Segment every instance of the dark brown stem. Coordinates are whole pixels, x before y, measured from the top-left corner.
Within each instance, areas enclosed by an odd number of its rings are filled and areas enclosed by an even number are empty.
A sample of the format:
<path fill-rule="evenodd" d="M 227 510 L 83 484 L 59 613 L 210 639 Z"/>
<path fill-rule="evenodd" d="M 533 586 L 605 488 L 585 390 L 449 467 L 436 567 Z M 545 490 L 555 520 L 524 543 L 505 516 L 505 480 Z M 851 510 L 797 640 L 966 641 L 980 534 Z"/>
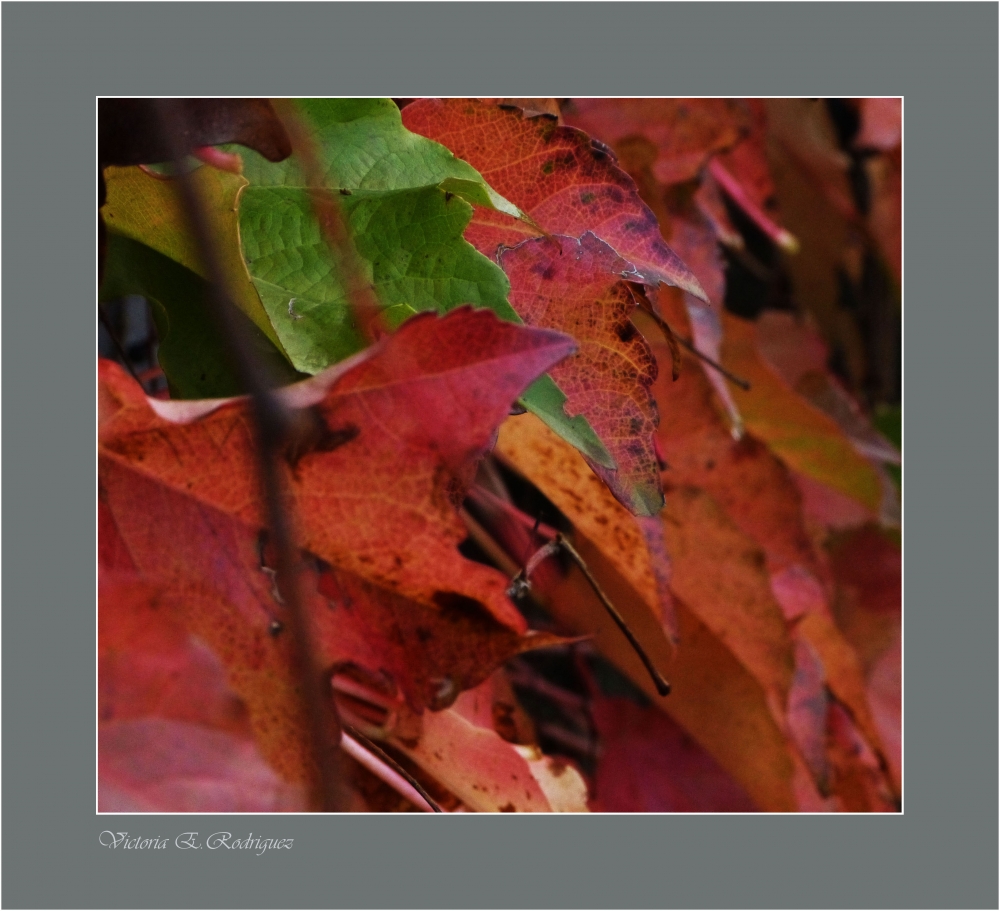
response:
<path fill-rule="evenodd" d="M 507 591 L 516 594 L 528 587 L 530 576 L 543 560 L 561 551 L 567 554 L 582 572 L 607 612 L 625 636 L 644 665 L 660 695 L 665 696 L 671 692 L 670 685 L 657 669 L 626 622 L 605 593 L 581 556 L 567 539 L 559 532 L 553 541 L 547 543 L 534 554 L 525 568 L 513 578 Z"/>
<path fill-rule="evenodd" d="M 310 751 L 318 771 L 318 778 L 311 783 L 310 805 L 327 812 L 344 809 L 339 749 L 340 727 L 328 685 L 312 651 L 308 623 L 299 588 L 298 566 L 288 513 L 283 501 L 277 459 L 291 423 L 289 414 L 266 385 L 263 370 L 237 316 L 236 308 L 227 295 L 218 255 L 193 181 L 180 165 L 188 151 L 178 139 L 185 134 L 185 110 L 176 100 L 163 99 L 156 102 L 159 125 L 176 170 L 181 201 L 210 283 L 210 314 L 227 346 L 226 350 L 242 388 L 249 394 L 257 437 L 258 467 L 265 501 L 266 515 L 277 552 L 277 579 L 286 610 L 292 648 L 292 657 L 306 716 Z"/>
<path fill-rule="evenodd" d="M 751 385 L 748 381 L 737 376 L 695 347 L 692 341 L 676 335 L 663 318 L 650 309 L 643 307 L 643 311 L 655 321 L 665 336 L 673 354 L 674 346 L 679 344 L 718 372 L 732 383 L 745 391 L 750 391 Z M 678 377 L 675 368 L 674 380 Z"/>
<path fill-rule="evenodd" d="M 354 727 L 345 723 L 343 726 L 344 730 L 367 750 L 375 755 L 391 768 L 416 790 L 434 812 L 439 813 L 445 812 L 440 806 L 428 793 L 424 787 L 389 755 Z"/>
<path fill-rule="evenodd" d="M 695 347 L 692 341 L 678 336 L 677 340 L 686 349 L 718 372 L 732 383 L 745 391 L 750 391 L 751 385 L 748 381 L 734 374 Z"/>

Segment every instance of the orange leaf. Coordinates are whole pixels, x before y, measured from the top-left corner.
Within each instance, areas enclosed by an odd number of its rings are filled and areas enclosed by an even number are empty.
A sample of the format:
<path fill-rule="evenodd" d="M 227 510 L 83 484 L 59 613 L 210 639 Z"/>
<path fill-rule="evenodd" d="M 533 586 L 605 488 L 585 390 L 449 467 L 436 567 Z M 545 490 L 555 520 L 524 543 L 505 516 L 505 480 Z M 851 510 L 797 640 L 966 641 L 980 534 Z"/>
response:
<path fill-rule="evenodd" d="M 654 619 L 659 638 L 664 628 L 672 638 L 676 638 L 676 624 L 667 586 L 671 567 L 662 540 L 662 529 L 658 519 L 639 520 L 623 508 L 588 468 L 582 456 L 530 414 L 505 420 L 498 437 L 496 452 L 534 484 L 564 513 L 574 526 L 576 547 L 599 551 L 601 555 L 627 583 L 634 596 L 623 604 L 611 598 L 630 624 L 635 620 L 634 611 L 639 610 Z"/>
<path fill-rule="evenodd" d="M 481 696 L 478 690 L 463 693 L 453 709 L 425 715 L 419 740 L 415 743 L 399 739 L 390 741 L 463 801 L 469 808 L 479 812 L 587 812 L 587 787 L 579 773 L 563 761 L 545 756 L 535 746 L 512 744 L 503 739 L 490 727 L 482 727 L 469 718 L 478 715 L 471 703 Z M 488 681 L 481 686 L 487 697 L 491 695 L 493 685 Z"/>
<path fill-rule="evenodd" d="M 580 351 L 552 369 L 551 374 L 567 396 L 567 415 L 584 414 L 615 460 L 617 471 L 588 461 L 595 473 L 604 480 L 620 502 L 636 515 L 653 516 L 664 506 L 653 440 L 659 417 L 649 389 L 657 375 L 657 365 L 650 348 L 629 319 L 636 305 L 622 277 L 629 274 L 630 266 L 594 235 L 587 233 L 579 241 L 563 236 L 526 241 L 517 247 L 502 251 L 498 260 L 511 282 L 510 303 L 527 324 L 557 329 L 575 337 Z"/>

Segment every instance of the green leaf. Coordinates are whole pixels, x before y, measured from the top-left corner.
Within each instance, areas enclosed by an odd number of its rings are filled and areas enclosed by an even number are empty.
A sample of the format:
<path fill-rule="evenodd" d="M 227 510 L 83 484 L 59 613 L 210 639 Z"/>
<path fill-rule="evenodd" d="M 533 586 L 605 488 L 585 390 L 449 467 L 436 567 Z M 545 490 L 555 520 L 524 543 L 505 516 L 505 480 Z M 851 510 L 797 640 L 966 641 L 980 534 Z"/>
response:
<path fill-rule="evenodd" d="M 194 272 L 167 256 L 128 237 L 109 231 L 103 283 L 98 297 L 104 301 L 131 294 L 141 295 L 150 301 L 159 339 L 158 361 L 166 376 L 173 397 L 190 399 L 228 397 L 243 392 L 229 361 L 226 345 L 210 319 L 208 283 Z M 282 355 L 254 323 L 245 319 L 244 330 L 273 385 L 287 384 L 299 378 Z"/>
<path fill-rule="evenodd" d="M 873 420 L 877 429 L 901 451 L 902 447 L 902 425 L 901 406 L 883 405 L 876 409 Z M 884 467 L 894 482 L 897 490 L 901 492 L 902 478 L 902 465 L 885 464 Z"/>
<path fill-rule="evenodd" d="M 324 186 L 341 191 L 337 197 L 361 273 L 353 279 L 374 292 L 391 329 L 423 309 L 444 312 L 463 304 L 488 307 L 504 320 L 522 322 L 508 302 L 509 284 L 502 270 L 464 240 L 463 234 L 473 215 L 472 204 L 489 207 L 529 221 L 523 213 L 492 190 L 475 170 L 439 144 L 405 130 L 396 104 L 384 99 L 327 99 L 296 102 L 307 136 L 322 169 Z M 247 269 L 280 342 L 297 370 L 314 374 L 364 348 L 365 340 L 351 320 L 350 289 L 322 233 L 298 158 L 272 163 L 253 152 L 244 152 L 244 175 L 250 183 L 238 195 L 239 234 Z M 568 417 L 563 406 L 567 398 L 547 376 L 527 390 L 521 402 L 570 443 L 598 463 L 614 469 L 614 461 L 584 416 Z"/>
<path fill-rule="evenodd" d="M 519 401 L 526 409 L 536 415 L 553 431 L 593 461 L 610 470 L 617 470 L 617 464 L 586 418 L 582 414 L 570 418 L 565 411 L 566 396 L 550 376 L 545 374 L 529 386 Z"/>
<path fill-rule="evenodd" d="M 373 289 L 391 329 L 423 309 L 445 312 L 465 303 L 489 307 L 503 319 L 519 321 L 506 299 L 510 287 L 502 270 L 464 241 L 462 234 L 473 213 L 470 204 L 433 186 L 390 192 L 358 191 L 342 199 L 342 210 L 362 273 L 358 278 Z M 247 266 L 271 322 L 296 368 L 312 374 L 362 349 L 366 342 L 351 321 L 348 288 L 320 228 L 305 190 L 291 187 L 257 187 L 251 184 L 240 196 L 241 235 Z"/>
<path fill-rule="evenodd" d="M 470 203 L 498 210 L 517 218 L 527 218 L 521 210 L 492 190 L 478 172 L 443 146 L 407 130 L 403 125 L 399 109 L 390 99 L 303 99 L 295 103 L 307 137 L 322 166 L 324 185 L 332 189 L 367 190 L 397 190 L 434 185 L 465 199 Z M 277 164 L 269 162 L 261 156 L 240 147 L 239 151 L 244 154 L 244 176 L 255 186 L 304 187 L 305 183 L 296 155 Z"/>

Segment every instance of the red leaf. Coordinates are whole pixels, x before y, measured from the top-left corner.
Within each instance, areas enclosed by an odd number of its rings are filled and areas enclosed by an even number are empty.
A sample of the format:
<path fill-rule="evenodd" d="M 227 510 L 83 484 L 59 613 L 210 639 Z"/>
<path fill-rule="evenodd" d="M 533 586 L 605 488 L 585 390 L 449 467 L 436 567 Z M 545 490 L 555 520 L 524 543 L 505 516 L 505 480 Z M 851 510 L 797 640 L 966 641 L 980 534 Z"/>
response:
<path fill-rule="evenodd" d="M 717 99 L 638 98 L 634 99 L 575 99 L 564 114 L 567 123 L 580 128 L 612 146 L 629 137 L 637 135 L 645 137 L 656 146 L 658 154 L 653 166 L 653 174 L 661 184 L 668 185 L 689 180 L 697 176 L 711 155 L 731 147 L 741 138 L 748 126 L 747 112 L 742 103 L 734 100 Z"/>
<path fill-rule="evenodd" d="M 763 547 L 771 572 L 794 566 L 801 567 L 815 578 L 820 574 L 817 557 L 803 523 L 800 495 L 788 470 L 760 439 L 749 433 L 736 442 L 715 405 L 709 380 L 690 360 L 686 361 L 676 383 L 661 375 L 653 388 L 661 412 L 665 417 L 657 432 L 663 455 L 669 467 L 664 477 L 667 484 L 690 485 L 703 489 L 723 508 L 737 527 Z M 680 332 L 684 332 L 686 316 L 683 308 L 677 304 L 664 315 Z M 658 359 L 668 356 L 665 344 L 659 343 L 653 346 Z"/>
<path fill-rule="evenodd" d="M 766 149 L 768 123 L 765 103 L 760 99 L 748 99 L 745 103 L 750 114 L 750 128 L 748 133 L 735 147 L 720 154 L 709 166 L 709 173 L 722 183 L 727 195 L 762 232 L 779 246 L 792 253 L 798 250 L 798 241 L 778 223 L 776 190 L 772 177 Z"/>
<path fill-rule="evenodd" d="M 101 577 L 99 627 L 99 809 L 104 812 L 159 811 L 267 812 L 304 809 L 304 792 L 282 780 L 264 761 L 252 739 L 245 706 L 227 684 L 223 666 L 207 647 L 189 635 L 167 596 L 134 578 L 104 572 Z"/>
<path fill-rule="evenodd" d="M 896 98 L 863 98 L 857 100 L 861 123 L 853 144 L 858 149 L 872 149 L 888 153 L 902 144 L 902 98 Z"/>
<path fill-rule="evenodd" d="M 580 351 L 552 369 L 551 374 L 567 396 L 567 415 L 584 414 L 618 464 L 615 472 L 588 460 L 591 468 L 606 483 L 618 500 L 636 515 L 653 516 L 663 507 L 663 497 L 652 437 L 660 420 L 649 389 L 657 375 L 657 364 L 647 343 L 629 320 L 635 306 L 629 287 L 617 277 L 628 274 L 629 266 L 610 247 L 588 232 L 579 241 L 565 236 L 530 240 L 500 254 L 499 261 L 511 282 L 510 303 L 529 325 L 552 327 L 572 335 L 580 343 Z"/>
<path fill-rule="evenodd" d="M 715 761 L 706 751 L 669 717 L 653 707 L 642 707 L 629 700 L 598 698 L 592 702 L 591 711 L 602 744 L 590 809 L 608 812 L 752 812 L 758 809 L 743 789 Z"/>
<path fill-rule="evenodd" d="M 444 705 L 509 655 L 549 640 L 522 636 L 524 621 L 505 596 L 507 579 L 497 571 L 462 558 L 455 547 L 465 536 L 453 502 L 500 419 L 526 384 L 573 348 L 567 337 L 499 322 L 491 313 L 462 308 L 441 319 L 429 314 L 411 319 L 399 331 L 347 363 L 281 393 L 287 402 L 314 409 L 316 446 L 298 452 L 283 469 L 284 485 L 294 500 L 303 543 L 332 567 L 306 560 L 301 581 L 318 648 L 326 667 L 353 661 L 375 671 L 385 668 L 415 708 Z M 262 561 L 259 532 L 263 522 L 246 400 L 165 404 L 147 399 L 120 368 L 102 362 L 100 475 L 104 496 L 131 557 L 140 570 L 169 590 L 188 628 L 209 643 L 228 668 L 234 688 L 247 701 L 255 734 L 269 762 L 293 781 L 305 778 L 304 722 L 294 684 L 288 635 L 274 635 L 273 621 L 281 617 L 271 572 Z"/>
<path fill-rule="evenodd" d="M 453 504 L 474 461 L 487 448 L 497 425 L 528 382 L 574 349 L 573 341 L 562 335 L 503 323 L 489 312 L 462 308 L 443 318 L 421 314 L 406 323 L 406 327 L 363 354 L 287 390 L 286 401 L 295 407 L 315 407 L 317 446 L 286 465 L 285 481 L 296 502 L 302 547 L 341 568 L 429 602 L 436 591 L 448 591 L 481 601 L 501 621 L 523 629 L 523 620 L 504 595 L 506 580 L 494 571 L 461 558 L 454 547 L 466 536 Z M 155 478 L 158 484 L 223 511 L 251 527 L 263 528 L 263 509 L 257 489 L 252 432 L 245 399 L 195 404 L 151 402 L 118 368 L 102 364 L 104 405 L 115 410 L 104 417 L 101 438 L 104 461 Z"/>
<path fill-rule="evenodd" d="M 441 143 L 476 168 L 496 191 L 517 205 L 547 233 L 580 237 L 589 230 L 632 264 L 637 279 L 654 288 L 661 282 L 683 288 L 700 297 L 705 295 L 695 278 L 662 238 L 654 213 L 642 202 L 631 178 L 617 167 L 609 151 L 580 130 L 558 125 L 554 118 L 543 116 L 526 118 L 521 111 L 462 99 L 425 99 L 407 106 L 402 113 L 405 127 Z M 499 246 L 514 246 L 529 236 L 524 225 L 494 213 L 478 209 L 465 237 L 491 259 Z"/>

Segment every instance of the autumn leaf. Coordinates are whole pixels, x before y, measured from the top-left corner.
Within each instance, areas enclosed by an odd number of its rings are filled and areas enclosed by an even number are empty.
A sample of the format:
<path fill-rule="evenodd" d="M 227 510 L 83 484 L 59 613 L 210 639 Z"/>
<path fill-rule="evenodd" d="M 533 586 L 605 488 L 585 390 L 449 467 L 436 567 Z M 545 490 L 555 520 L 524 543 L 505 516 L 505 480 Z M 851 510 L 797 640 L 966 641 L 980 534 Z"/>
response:
<path fill-rule="evenodd" d="M 659 417 L 649 389 L 657 374 L 657 364 L 647 343 L 629 319 L 636 306 L 624 278 L 631 269 L 610 247 L 588 232 L 579 240 L 560 236 L 527 241 L 501 253 L 498 260 L 511 281 L 511 303 L 528 325 L 554 328 L 572 335 L 580 345 L 579 351 L 551 371 L 552 377 L 566 393 L 568 413 L 583 413 L 607 446 L 617 465 L 614 470 L 590 461 L 591 467 L 622 503 L 636 515 L 653 516 L 664 506 L 653 440 Z"/>
<path fill-rule="evenodd" d="M 589 230 L 631 264 L 637 279 L 655 289 L 661 282 L 681 287 L 702 298 L 705 294 L 685 265 L 663 241 L 654 215 L 640 199 L 633 182 L 615 164 L 608 150 L 579 130 L 560 126 L 551 116 L 525 117 L 520 110 L 499 107 L 472 100 L 452 99 L 423 99 L 403 109 L 403 122 L 409 129 L 442 143 L 458 156 L 471 163 L 496 190 L 517 204 L 546 233 L 580 237 Z M 516 222 L 479 209 L 465 235 L 482 252 L 492 257 L 500 246 L 514 246 L 535 234 Z"/>
<path fill-rule="evenodd" d="M 667 715 L 652 706 L 641 706 L 628 699 L 599 697 L 592 700 L 591 711 L 602 746 L 595 775 L 592 809 L 607 812 L 754 812 L 757 808 L 746 793 L 695 740 Z"/>
<path fill-rule="evenodd" d="M 284 485 L 294 500 L 302 545 L 323 561 L 302 567 L 310 612 L 327 666 L 349 661 L 387 665 L 414 708 L 443 705 L 509 655 L 551 640 L 524 638 L 525 621 L 505 597 L 506 577 L 461 557 L 456 548 L 465 534 L 453 505 L 474 461 L 489 443 L 492 431 L 526 383 L 574 348 L 566 336 L 504 324 L 485 311 L 459 310 L 444 319 L 423 315 L 354 360 L 284 392 L 287 403 L 310 409 L 317 426 L 312 450 L 294 454 L 284 470 Z M 148 399 L 117 367 L 102 365 L 100 477 L 103 497 L 136 566 L 181 598 L 186 623 L 217 651 L 229 670 L 233 686 L 249 706 L 256 736 L 271 764 L 295 781 L 304 778 L 303 723 L 290 669 L 289 637 L 279 635 L 281 608 L 261 547 L 262 507 L 257 486 L 247 403 L 241 399 L 200 403 L 160 403 Z M 364 616 L 354 620 L 352 605 Z"/>
<path fill-rule="evenodd" d="M 134 575 L 120 572 L 101 574 L 98 650 L 99 666 L 99 809 L 104 812 L 210 811 L 219 812 L 268 812 L 305 809 L 303 790 L 282 780 L 265 762 L 252 739 L 245 705 L 229 688 L 223 666 L 206 645 L 193 638 L 171 610 L 169 598 Z M 115 536 L 104 526 L 102 544 Z"/>
<path fill-rule="evenodd" d="M 733 148 L 719 153 L 709 164 L 705 179 L 707 184 L 716 184 L 732 203 L 767 237 L 780 248 L 789 253 L 797 253 L 800 248 L 798 240 L 782 226 L 779 217 L 776 191 L 767 156 L 768 122 L 766 103 L 760 99 L 749 99 L 745 101 L 749 115 L 749 131 Z"/>
<path fill-rule="evenodd" d="M 768 365 L 776 370 L 788 384 L 819 409 L 835 420 L 859 453 L 876 462 L 900 464 L 900 454 L 864 414 L 861 408 L 826 368 L 829 358 L 828 348 L 813 329 L 790 314 L 771 312 L 762 314 L 756 322 L 759 351 Z"/>
<path fill-rule="evenodd" d="M 420 738 L 415 742 L 398 739 L 389 741 L 443 784 L 471 809 L 480 812 L 587 812 L 587 786 L 578 771 L 556 758 L 544 756 L 536 746 L 515 744 L 502 739 L 489 723 L 484 724 L 477 701 L 492 705 L 490 681 L 486 681 L 480 687 L 463 693 L 452 709 L 424 716 Z"/>
<path fill-rule="evenodd" d="M 676 639 L 676 623 L 667 585 L 670 577 L 670 561 L 663 543 L 662 526 L 657 519 L 639 519 L 628 512 L 590 470 L 582 457 L 537 421 L 526 415 L 509 419 L 501 426 L 495 452 L 539 488 L 574 526 L 576 546 L 598 551 L 625 580 L 634 595 L 620 605 L 631 625 L 634 619 L 633 611 L 638 610 L 654 620 L 658 639 L 666 632 L 669 637 Z M 532 542 L 519 539 L 505 541 L 519 560 L 525 556 L 525 543 L 530 547 Z"/>
<path fill-rule="evenodd" d="M 638 99 L 574 99 L 564 113 L 567 123 L 580 128 L 613 147 L 633 136 L 642 136 L 655 146 L 657 154 L 653 167 L 654 176 L 663 185 L 680 183 L 696 177 L 712 155 L 735 145 L 748 128 L 748 115 L 740 101 L 721 99 L 642 98 Z"/>
<path fill-rule="evenodd" d="M 607 613 L 578 569 L 558 570 L 550 560 L 541 564 L 532 577 L 532 589 L 568 632 L 592 635 L 597 648 L 700 743 L 762 809 L 787 810 L 795 809 L 795 764 L 784 730 L 785 699 L 791 678 L 791 651 L 783 621 L 771 594 L 762 560 L 756 567 L 751 544 L 746 569 L 733 581 L 756 594 L 758 612 L 745 620 L 758 631 L 741 644 L 731 638 L 742 623 L 741 602 L 724 600 L 735 595 L 712 587 L 727 585 L 712 568 L 702 580 L 703 564 L 691 564 L 683 577 L 714 630 L 676 594 L 677 540 L 671 541 L 671 530 L 683 532 L 683 514 L 675 515 L 675 524 L 631 516 L 587 468 L 578 454 L 526 416 L 508 420 L 501 429 L 497 451 L 533 480 L 574 525 L 573 543 L 655 664 L 669 680 L 673 689 L 666 699 L 659 697 L 645 666 Z M 700 556 L 711 567 L 724 564 L 719 548 Z M 655 523 L 668 545 L 656 547 L 656 536 L 643 525 Z M 687 561 L 700 546 L 700 538 L 692 537 L 691 547 L 680 551 Z M 653 570 L 669 551 L 671 563 Z M 742 652 L 743 663 L 730 649 Z M 668 581 L 675 595 L 664 590 Z"/>
<path fill-rule="evenodd" d="M 734 390 L 734 395 L 748 428 L 767 443 L 776 454 L 790 467 L 846 495 L 877 514 L 882 494 L 878 474 L 870 463 L 856 451 L 834 420 L 794 392 L 762 359 L 757 346 L 756 327 L 747 321 L 728 315 L 724 318 L 725 336 L 722 361 L 727 368 L 750 381 L 751 391 Z"/>
<path fill-rule="evenodd" d="M 696 189 L 690 180 L 695 174 L 687 174 L 686 183 L 663 185 L 653 173 L 658 151 L 655 143 L 640 132 L 623 135 L 615 144 L 622 166 L 633 179 L 643 202 L 655 213 L 662 235 L 685 263 L 705 293 L 693 294 L 685 287 L 663 288 L 649 296 L 649 308 L 666 319 L 668 324 L 679 329 L 681 324 L 675 316 L 667 319 L 667 314 L 676 314 L 678 301 L 683 305 L 687 316 L 681 319 L 690 329 L 685 335 L 700 352 L 716 362 L 719 358 L 722 336 L 721 315 L 726 286 L 723 258 L 716 242 L 721 220 L 729 221 L 717 208 L 710 206 L 712 185 L 705 181 Z M 734 433 L 742 433 L 742 421 L 725 379 L 705 362 L 698 369 L 704 369 L 717 394 L 728 410 Z M 596 102 L 614 110 L 613 101 Z M 644 334 L 651 338 L 660 331 L 653 330 Z"/>

